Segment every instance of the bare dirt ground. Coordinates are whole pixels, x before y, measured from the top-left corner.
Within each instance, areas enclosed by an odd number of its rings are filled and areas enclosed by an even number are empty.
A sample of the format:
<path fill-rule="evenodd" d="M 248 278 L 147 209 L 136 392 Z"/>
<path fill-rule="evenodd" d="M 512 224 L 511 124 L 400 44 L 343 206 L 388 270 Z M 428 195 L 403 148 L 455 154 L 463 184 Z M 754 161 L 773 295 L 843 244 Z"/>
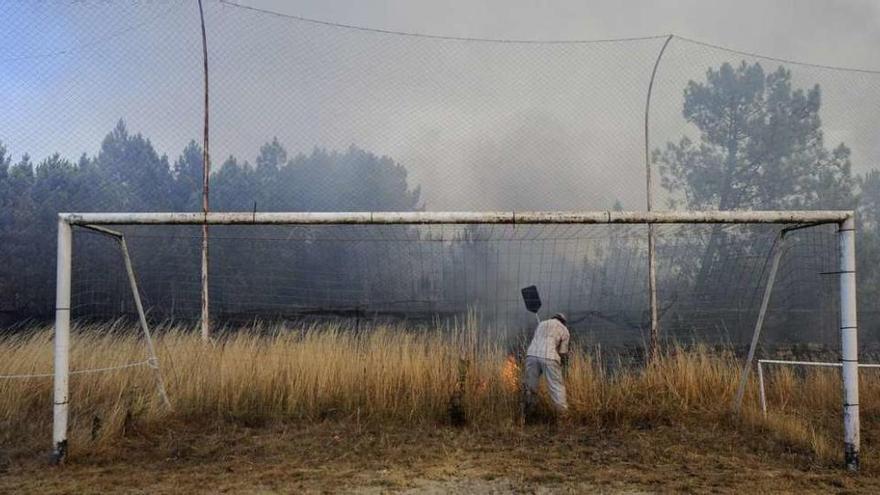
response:
<path fill-rule="evenodd" d="M 809 455 L 753 433 L 741 433 L 727 426 L 656 425 L 639 429 L 600 430 L 584 426 L 555 429 L 546 425 L 492 429 L 384 426 L 360 427 L 351 423 L 245 425 L 225 423 L 199 427 L 190 422 L 136 431 L 112 446 L 85 452 L 73 451 L 66 467 L 47 467 L 45 451 L 8 458 L 0 468 L 0 493 L 307 493 L 340 492 L 365 494 L 384 493 L 669 493 L 880 493 L 880 477 L 870 468 L 857 475 L 849 475 L 837 466 L 819 464 Z"/>

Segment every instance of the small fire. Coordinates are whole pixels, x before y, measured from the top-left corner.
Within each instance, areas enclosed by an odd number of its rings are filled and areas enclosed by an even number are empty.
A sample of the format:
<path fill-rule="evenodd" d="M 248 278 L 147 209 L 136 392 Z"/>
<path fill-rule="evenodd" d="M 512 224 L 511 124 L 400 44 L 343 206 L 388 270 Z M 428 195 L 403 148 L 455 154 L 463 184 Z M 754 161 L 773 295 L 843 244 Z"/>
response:
<path fill-rule="evenodd" d="M 501 381 L 505 389 L 509 392 L 515 392 L 519 389 L 520 377 L 520 368 L 514 355 L 510 353 L 506 358 L 501 370 L 500 375 Z"/>

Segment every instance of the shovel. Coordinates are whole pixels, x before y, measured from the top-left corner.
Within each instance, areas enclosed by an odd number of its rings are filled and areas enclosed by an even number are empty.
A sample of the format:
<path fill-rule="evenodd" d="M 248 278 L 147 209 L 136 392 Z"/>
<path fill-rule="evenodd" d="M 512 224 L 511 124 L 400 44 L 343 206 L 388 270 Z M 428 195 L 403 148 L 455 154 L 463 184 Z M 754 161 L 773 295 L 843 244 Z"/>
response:
<path fill-rule="evenodd" d="M 540 323 L 540 319 L 538 312 L 542 305 L 541 299 L 536 285 L 532 285 L 521 289 L 522 297 L 527 310 L 535 315 L 537 322 Z"/>

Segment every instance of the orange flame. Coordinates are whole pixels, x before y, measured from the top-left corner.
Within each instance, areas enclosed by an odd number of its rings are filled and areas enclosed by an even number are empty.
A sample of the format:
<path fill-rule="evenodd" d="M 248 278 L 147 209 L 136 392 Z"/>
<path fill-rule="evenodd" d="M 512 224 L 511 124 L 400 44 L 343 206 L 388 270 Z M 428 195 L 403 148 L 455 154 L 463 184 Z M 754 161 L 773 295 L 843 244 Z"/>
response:
<path fill-rule="evenodd" d="M 501 381 L 505 389 L 510 392 L 518 391 L 520 378 L 520 368 L 514 355 L 510 354 L 506 358 L 501 370 L 500 375 Z"/>

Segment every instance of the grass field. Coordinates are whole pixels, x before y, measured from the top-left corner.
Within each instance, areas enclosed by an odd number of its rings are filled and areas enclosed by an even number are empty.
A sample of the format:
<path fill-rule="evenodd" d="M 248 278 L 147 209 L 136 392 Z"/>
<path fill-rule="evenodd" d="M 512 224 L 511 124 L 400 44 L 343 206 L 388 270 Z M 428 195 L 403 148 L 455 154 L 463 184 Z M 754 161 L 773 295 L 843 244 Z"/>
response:
<path fill-rule="evenodd" d="M 440 332 L 387 327 L 354 333 L 330 326 L 291 329 L 263 328 L 227 333 L 204 345 L 192 331 L 173 327 L 160 329 L 157 344 L 164 381 L 174 409 L 168 410 L 159 399 L 151 370 L 146 367 L 71 376 L 70 458 L 66 467 L 45 471 L 51 428 L 51 378 L 0 379 L 0 491 L 100 492 L 115 488 L 125 491 L 173 492 L 188 485 L 194 491 L 271 491 L 339 489 L 374 491 L 416 489 L 431 491 L 634 490 L 734 491 L 745 482 L 765 490 L 880 491 L 880 468 L 874 448 L 879 437 L 880 378 L 866 372 L 862 376 L 863 473 L 855 478 L 842 472 L 840 384 L 837 370 L 776 370 L 766 377 L 770 417 L 759 414 L 755 383 L 751 384 L 742 416 L 734 419 L 729 410 L 740 369 L 732 353 L 699 347 L 673 347 L 648 367 L 609 367 L 597 349 L 575 350 L 566 376 L 572 415 L 568 424 L 520 425 L 518 360 L 498 344 L 478 342 L 476 329 L 467 324 L 462 329 Z M 103 326 L 78 328 L 72 338 L 71 369 L 99 368 L 144 360 L 146 348 L 135 332 Z M 45 329 L 0 339 L 0 374 L 42 373 L 52 369 L 51 330 Z M 452 427 L 457 412 L 463 414 L 464 426 Z"/>

